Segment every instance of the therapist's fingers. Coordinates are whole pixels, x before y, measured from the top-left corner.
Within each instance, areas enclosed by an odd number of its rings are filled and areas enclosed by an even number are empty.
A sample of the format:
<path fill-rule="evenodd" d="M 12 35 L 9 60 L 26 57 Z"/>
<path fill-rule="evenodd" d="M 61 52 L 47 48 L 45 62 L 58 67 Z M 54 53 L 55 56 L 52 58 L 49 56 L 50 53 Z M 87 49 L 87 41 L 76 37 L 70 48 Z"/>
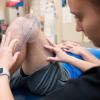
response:
<path fill-rule="evenodd" d="M 0 46 L 3 47 L 5 42 L 5 38 L 6 40 L 4 33 L 2 36 L 1 45 Z"/>
<path fill-rule="evenodd" d="M 44 45 L 45 48 L 51 51 L 54 51 L 54 47 L 48 45 Z"/>
<path fill-rule="evenodd" d="M 48 56 L 47 61 L 59 61 L 58 57 L 49 57 Z"/>
<path fill-rule="evenodd" d="M 18 58 L 18 57 L 20 54 L 19 50 L 18 52 L 15 53 L 13 59 L 14 62 L 16 62 Z"/>
<path fill-rule="evenodd" d="M 16 48 L 16 46 L 18 42 L 18 41 L 19 40 L 15 39 L 11 41 L 9 45 L 9 49 L 13 52 Z"/>
<path fill-rule="evenodd" d="M 6 34 L 5 38 L 6 36 L 5 43 L 4 45 L 7 46 L 10 44 L 11 40 L 11 33 L 8 34 L 10 35 Z"/>
<path fill-rule="evenodd" d="M 49 41 L 51 40 L 47 38 L 47 40 L 50 45 L 55 47 L 57 45 L 51 41 Z"/>

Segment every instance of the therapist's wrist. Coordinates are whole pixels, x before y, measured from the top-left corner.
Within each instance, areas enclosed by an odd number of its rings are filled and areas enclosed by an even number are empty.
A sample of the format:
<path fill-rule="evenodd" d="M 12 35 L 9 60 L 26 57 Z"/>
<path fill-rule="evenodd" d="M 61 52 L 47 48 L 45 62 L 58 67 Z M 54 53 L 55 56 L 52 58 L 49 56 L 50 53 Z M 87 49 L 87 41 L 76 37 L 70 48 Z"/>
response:
<path fill-rule="evenodd" d="M 0 76 L 8 76 L 9 79 L 10 77 L 10 73 L 8 69 L 4 67 L 0 66 Z"/>
<path fill-rule="evenodd" d="M 0 61 L 0 67 L 6 68 L 9 72 L 11 70 L 12 66 L 11 64 L 6 64 L 6 62 L 2 62 L 2 64 Z"/>
<path fill-rule="evenodd" d="M 8 85 L 9 81 L 9 77 L 7 75 L 3 75 L 1 76 L 0 77 L 0 84 L 3 83 L 4 85 L 4 82 L 7 82 Z"/>

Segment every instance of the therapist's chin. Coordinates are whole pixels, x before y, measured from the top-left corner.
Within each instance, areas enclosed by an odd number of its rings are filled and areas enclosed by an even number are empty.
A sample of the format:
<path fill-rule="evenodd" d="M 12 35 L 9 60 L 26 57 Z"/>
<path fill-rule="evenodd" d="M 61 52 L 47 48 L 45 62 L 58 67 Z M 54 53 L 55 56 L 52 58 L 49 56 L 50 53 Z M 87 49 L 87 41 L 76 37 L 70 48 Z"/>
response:
<path fill-rule="evenodd" d="M 99 48 L 100 48 L 100 42 L 94 41 L 91 42 L 95 45 L 93 46 L 95 46 Z"/>

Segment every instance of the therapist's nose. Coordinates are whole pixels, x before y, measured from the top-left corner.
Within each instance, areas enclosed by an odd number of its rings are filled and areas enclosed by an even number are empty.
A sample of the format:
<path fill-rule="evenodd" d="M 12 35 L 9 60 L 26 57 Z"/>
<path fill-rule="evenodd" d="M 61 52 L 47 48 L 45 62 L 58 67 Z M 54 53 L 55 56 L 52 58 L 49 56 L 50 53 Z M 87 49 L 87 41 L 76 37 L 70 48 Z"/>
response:
<path fill-rule="evenodd" d="M 76 31 L 79 32 L 83 31 L 82 23 L 78 21 L 76 23 Z"/>

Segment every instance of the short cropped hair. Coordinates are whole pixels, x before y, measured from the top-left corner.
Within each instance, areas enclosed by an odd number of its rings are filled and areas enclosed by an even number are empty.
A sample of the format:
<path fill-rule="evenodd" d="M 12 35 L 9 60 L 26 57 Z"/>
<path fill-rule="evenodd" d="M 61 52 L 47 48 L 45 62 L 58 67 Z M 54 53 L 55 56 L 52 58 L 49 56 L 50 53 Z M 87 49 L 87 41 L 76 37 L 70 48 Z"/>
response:
<path fill-rule="evenodd" d="M 20 50 L 26 43 L 30 43 L 34 42 L 37 37 L 38 37 L 39 27 L 38 20 L 34 17 L 27 17 L 29 18 L 25 17 L 19 17 L 15 19 L 9 26 L 6 32 L 6 35 L 11 34 L 9 35 L 10 39 L 12 39 L 16 38 L 20 40 L 20 44 L 18 44 L 18 48 L 17 46 L 16 50 Z"/>
<path fill-rule="evenodd" d="M 99 16 L 100 14 L 100 0 L 86 0 L 91 3 L 94 8 L 94 9 Z"/>

